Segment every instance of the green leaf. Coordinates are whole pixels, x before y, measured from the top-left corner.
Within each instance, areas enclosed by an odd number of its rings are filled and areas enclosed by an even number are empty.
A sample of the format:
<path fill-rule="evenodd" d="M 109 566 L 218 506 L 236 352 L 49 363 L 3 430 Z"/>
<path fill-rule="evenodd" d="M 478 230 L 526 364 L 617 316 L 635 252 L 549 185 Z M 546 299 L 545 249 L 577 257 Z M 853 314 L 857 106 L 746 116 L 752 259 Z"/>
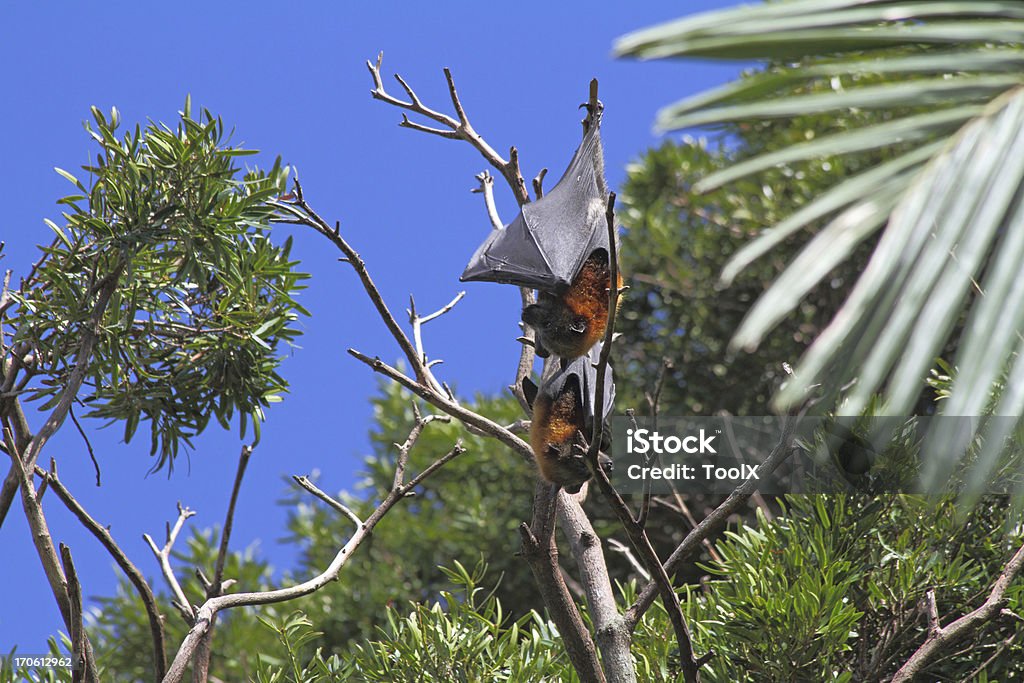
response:
<path fill-rule="evenodd" d="M 830 93 L 791 96 L 775 99 L 767 99 L 732 106 L 704 107 L 696 111 L 670 107 L 659 113 L 656 125 L 664 131 L 727 121 L 756 120 L 791 117 L 840 109 L 858 108 L 863 109 L 882 109 L 900 107 L 915 107 L 948 103 L 962 104 L 973 101 L 988 100 L 1022 82 L 1024 76 L 1014 75 L 969 76 L 952 79 L 942 78 L 883 84 L 875 86 L 855 87 Z"/>
<path fill-rule="evenodd" d="M 918 167 L 930 158 L 943 146 L 944 142 L 935 142 L 921 147 L 897 158 L 879 165 L 837 185 L 786 219 L 740 249 L 724 268 L 720 280 L 721 286 L 728 286 L 743 268 L 781 243 L 801 228 L 885 187 L 892 187 L 897 184 L 902 187 L 909 183 L 911 177 L 908 171 Z"/>
<path fill-rule="evenodd" d="M 984 107 L 977 105 L 965 105 L 941 111 L 915 115 L 880 124 L 868 126 L 795 145 L 739 162 L 698 182 L 693 188 L 698 192 L 706 192 L 749 175 L 791 162 L 863 151 L 926 139 L 944 132 L 950 132 L 984 111 Z"/>
<path fill-rule="evenodd" d="M 65 233 L 58 225 L 48 218 L 44 218 L 44 223 L 55 233 L 68 249 L 73 249 L 72 245 Z"/>

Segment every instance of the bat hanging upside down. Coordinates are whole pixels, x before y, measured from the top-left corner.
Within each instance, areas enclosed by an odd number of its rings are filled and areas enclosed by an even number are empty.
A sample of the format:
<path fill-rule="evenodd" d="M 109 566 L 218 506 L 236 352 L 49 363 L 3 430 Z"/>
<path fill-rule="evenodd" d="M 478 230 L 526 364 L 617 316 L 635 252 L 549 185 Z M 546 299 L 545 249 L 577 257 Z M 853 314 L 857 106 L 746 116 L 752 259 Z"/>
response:
<path fill-rule="evenodd" d="M 586 354 L 605 334 L 608 318 L 608 291 L 610 280 L 610 273 L 607 250 L 597 249 L 590 255 L 569 287 L 561 294 L 541 291 L 537 303 L 526 307 L 522 313 L 522 320 L 535 330 L 537 355 L 545 359 L 552 353 L 563 359 L 573 359 Z"/>
<path fill-rule="evenodd" d="M 524 393 L 532 408 L 530 437 L 531 445 L 539 472 L 546 481 L 561 486 L 571 493 L 577 493 L 592 476 L 585 456 L 593 427 L 596 374 L 590 356 L 585 356 L 572 362 L 538 389 L 528 378 L 523 380 Z M 609 412 L 614 399 L 614 388 L 609 369 L 605 379 L 605 416 Z M 613 470 L 612 460 L 603 452 L 599 452 L 598 464 L 607 475 Z M 602 450 L 610 449 L 610 434 L 607 428 L 603 430 Z"/>

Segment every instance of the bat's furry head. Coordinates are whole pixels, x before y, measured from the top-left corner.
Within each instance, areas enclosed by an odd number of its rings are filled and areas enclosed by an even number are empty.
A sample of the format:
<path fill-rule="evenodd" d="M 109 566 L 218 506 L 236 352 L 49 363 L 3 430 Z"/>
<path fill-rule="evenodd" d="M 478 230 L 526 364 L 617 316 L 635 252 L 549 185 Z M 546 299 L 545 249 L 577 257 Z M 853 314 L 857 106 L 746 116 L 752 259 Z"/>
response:
<path fill-rule="evenodd" d="M 609 254 L 604 248 L 594 251 L 586 260 L 570 286 L 563 293 L 540 292 L 538 303 L 525 307 L 521 319 L 535 330 L 537 354 L 544 357 L 552 353 L 561 358 L 572 359 L 584 355 L 604 336 L 608 317 L 608 292 L 610 281 Z"/>

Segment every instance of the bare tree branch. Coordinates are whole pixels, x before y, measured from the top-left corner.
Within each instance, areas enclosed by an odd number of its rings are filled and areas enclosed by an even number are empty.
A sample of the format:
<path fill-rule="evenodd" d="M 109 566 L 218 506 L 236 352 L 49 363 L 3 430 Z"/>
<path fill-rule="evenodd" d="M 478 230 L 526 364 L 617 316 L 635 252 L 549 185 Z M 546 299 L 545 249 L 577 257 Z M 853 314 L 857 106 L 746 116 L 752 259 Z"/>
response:
<path fill-rule="evenodd" d="M 610 549 L 623 555 L 637 574 L 646 581 L 652 580 L 650 574 L 643 565 L 636 557 L 630 547 L 614 538 L 609 538 L 608 543 Z"/>
<path fill-rule="evenodd" d="M 162 617 L 154 594 L 141 572 L 131 561 L 113 538 L 108 529 L 93 519 L 58 478 L 55 460 L 51 459 L 49 473 L 37 468 L 37 472 L 48 481 L 55 494 L 64 504 L 99 541 L 113 558 L 135 587 L 145 607 L 149 623 L 154 652 L 153 662 L 157 680 L 162 679 L 166 671 L 165 638 Z"/>
<path fill-rule="evenodd" d="M 327 504 L 347 517 L 355 524 L 356 528 L 362 527 L 363 521 L 350 508 L 320 489 L 305 475 L 301 476 L 293 475 L 293 480 L 303 488 Z"/>
<path fill-rule="evenodd" d="M 456 112 L 455 118 L 425 106 L 415 92 L 401 76 L 395 75 L 396 79 L 409 97 L 409 101 L 405 101 L 391 95 L 386 91 L 381 74 L 381 68 L 383 53 L 379 53 L 375 64 L 367 60 L 367 66 L 373 80 L 374 87 L 371 94 L 374 98 L 396 107 L 407 110 L 432 120 L 442 125 L 445 129 L 436 129 L 412 122 L 404 114 L 401 126 L 451 139 L 465 140 L 478 150 L 485 159 L 504 176 L 520 205 L 527 203 L 529 199 L 524 180 L 519 169 L 517 154 L 513 148 L 508 161 L 504 160 L 473 128 L 465 112 L 456 88 L 453 77 L 449 69 L 445 68 L 444 72 L 452 104 Z"/>
<path fill-rule="evenodd" d="M 177 504 L 178 516 L 173 527 L 168 525 L 165 545 L 160 549 L 149 534 L 144 534 L 143 538 L 149 545 L 159 563 L 164 577 L 175 597 L 174 604 L 185 620 L 191 627 L 195 622 L 195 610 L 185 595 L 170 563 L 170 555 L 174 544 L 186 520 L 196 514 L 193 510 L 182 506 L 180 502 Z"/>
<path fill-rule="evenodd" d="M 563 639 L 568 655 L 581 681 L 585 683 L 603 683 L 606 679 L 599 662 L 594 642 L 564 581 L 559 567 L 557 547 L 553 537 L 554 520 L 559 499 L 557 487 L 538 481 L 535 491 L 533 520 L 531 525 L 521 524 L 519 529 L 523 545 L 523 554 L 529 565 L 540 590 L 544 602 Z"/>
<path fill-rule="evenodd" d="M 448 312 L 464 298 L 466 291 L 460 291 L 450 302 L 440 309 L 425 316 L 419 316 L 416 311 L 414 299 L 410 294 L 410 307 L 408 311 L 409 318 L 413 331 L 413 338 L 416 351 L 424 368 L 426 380 L 436 392 L 447 395 L 451 399 L 455 399 L 436 379 L 430 368 L 439 361 L 428 362 L 427 356 L 424 350 L 422 338 L 422 326 Z"/>
<path fill-rule="evenodd" d="M 366 292 L 381 318 L 398 344 L 420 382 L 427 383 L 427 370 L 412 343 L 389 310 L 360 256 L 346 241 L 341 235 L 339 230 L 333 228 L 306 203 L 301 185 L 297 178 L 294 182 L 295 192 L 293 201 L 276 200 L 269 203 L 291 215 L 300 223 L 312 228 L 332 242 L 344 255 L 346 260 L 356 272 Z M 278 218 L 277 222 L 286 222 Z"/>
<path fill-rule="evenodd" d="M 97 487 L 101 486 L 101 474 L 98 462 L 96 458 L 94 450 L 88 437 L 75 415 L 73 408 L 69 408 L 69 415 L 79 434 L 83 440 L 86 446 L 88 454 L 93 465 L 94 469 Z"/>
<path fill-rule="evenodd" d="M 213 590 L 218 593 L 221 591 L 221 586 L 228 550 L 230 538 L 233 527 L 233 520 L 242 481 L 249 461 L 253 451 L 253 446 L 243 445 L 240 452 L 237 470 L 221 536 L 220 544 L 216 561 L 212 583 Z"/>
<path fill-rule="evenodd" d="M 529 462 L 533 462 L 533 455 L 529 445 L 506 428 L 456 403 L 409 377 L 377 358 L 372 358 L 353 349 L 348 349 L 349 354 L 366 364 L 375 371 L 392 379 L 444 412 L 502 442 Z"/>
<path fill-rule="evenodd" d="M 379 521 L 391 510 L 394 505 L 428 477 L 456 457 L 465 451 L 461 443 L 457 443 L 450 451 L 438 459 L 407 483 L 392 489 L 365 522 L 357 528 L 352 536 L 340 549 L 330 564 L 323 572 L 304 582 L 290 587 L 260 592 L 248 592 L 227 594 L 206 600 L 196 613 L 195 622 L 176 654 L 164 679 L 164 683 L 176 683 L 180 682 L 202 639 L 219 611 L 236 607 L 268 604 L 292 600 L 314 592 L 335 579 L 354 552 L 372 532 Z"/>
<path fill-rule="evenodd" d="M 1006 564 L 993 585 L 988 597 L 981 606 L 943 627 L 939 623 L 937 611 L 934 606 L 934 591 L 928 591 L 929 634 L 922 645 L 917 649 L 892 678 L 892 683 L 903 683 L 911 680 L 927 666 L 941 652 L 986 623 L 999 616 L 1006 603 L 1006 591 L 1024 566 L 1024 544 L 1022 544 Z"/>
<path fill-rule="evenodd" d="M 78 592 L 79 602 L 77 607 L 79 618 L 77 628 L 75 609 L 69 589 L 68 579 L 64 572 L 47 523 L 38 499 L 31 477 L 23 466 L 23 455 L 18 451 L 13 435 L 9 429 L 4 429 L 4 440 L 12 462 L 12 467 L 16 472 L 27 522 L 32 533 L 33 542 L 65 625 L 69 634 L 79 634 L 81 638 L 77 642 L 80 649 L 75 653 L 82 656 L 84 663 L 84 680 L 91 682 L 99 681 L 91 644 L 86 633 L 80 626 L 81 603 L 80 598 L 80 586 L 75 587 Z"/>
<path fill-rule="evenodd" d="M 471 190 L 474 193 L 482 193 L 484 197 L 485 208 L 493 230 L 500 230 L 504 229 L 504 225 L 497 211 L 494 196 L 493 185 L 494 179 L 488 170 L 484 170 L 479 174 L 475 176 L 479 183 L 478 187 Z"/>
<path fill-rule="evenodd" d="M 71 620 L 69 631 L 72 647 L 73 660 L 77 666 L 73 667 L 73 681 L 82 680 L 87 669 L 94 668 L 94 663 L 90 666 L 88 649 L 86 645 L 86 636 L 83 621 L 82 589 L 78 577 L 70 550 L 65 544 L 60 543 L 59 548 L 62 566 L 67 580 Z"/>
<path fill-rule="evenodd" d="M 220 596 L 233 581 L 224 581 L 223 575 L 228 553 L 233 524 L 234 515 L 241 486 L 247 466 L 253 451 L 252 446 L 243 445 L 240 452 L 237 469 L 221 535 L 217 557 L 215 563 L 213 580 L 209 580 L 200 568 L 196 567 L 196 574 L 203 586 L 206 599 Z M 209 676 L 210 659 L 212 655 L 212 641 L 216 620 L 215 616 L 211 621 L 209 628 L 200 640 L 193 662 L 192 676 L 194 683 L 206 683 Z"/>
<path fill-rule="evenodd" d="M 546 167 L 541 169 L 539 173 L 533 178 L 532 183 L 536 199 L 539 199 L 543 197 L 543 181 L 548 171 Z"/>

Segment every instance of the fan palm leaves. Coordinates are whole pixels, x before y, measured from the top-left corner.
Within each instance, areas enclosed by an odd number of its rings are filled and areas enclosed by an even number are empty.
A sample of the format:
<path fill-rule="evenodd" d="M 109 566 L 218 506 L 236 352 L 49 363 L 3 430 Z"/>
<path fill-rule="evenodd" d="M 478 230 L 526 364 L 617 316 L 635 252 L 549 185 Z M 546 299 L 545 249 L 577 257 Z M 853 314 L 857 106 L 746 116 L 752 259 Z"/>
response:
<path fill-rule="evenodd" d="M 750 350 L 838 265 L 880 230 L 870 261 L 838 313 L 800 361 L 792 380 L 775 397 L 776 408 L 785 409 L 799 403 L 813 384 L 839 387 L 856 380 L 843 399 L 843 413 L 858 414 L 880 393 L 882 415 L 909 414 L 936 359 L 950 342 L 956 342 L 956 377 L 941 410 L 947 415 L 981 415 L 994 406 L 995 415 L 1021 416 L 1024 403 L 1024 209 L 1024 1 L 853 0 L 784 0 L 697 15 L 629 34 L 616 43 L 617 54 L 645 59 L 687 57 L 767 61 L 763 71 L 670 105 L 658 113 L 657 126 L 667 130 L 732 123 L 758 123 L 812 113 L 873 111 L 862 126 L 816 135 L 787 147 L 754 155 L 699 181 L 696 190 L 708 190 L 765 170 L 812 159 L 835 159 L 872 150 L 892 150 L 881 163 L 843 180 L 749 243 L 725 268 L 721 280 L 727 285 L 740 270 L 804 229 L 815 228 L 798 255 L 752 307 L 731 344 Z M 995 449 L 1011 431 L 1012 423 L 1001 419 L 999 433 L 989 433 L 986 450 Z M 977 434 L 973 428 L 958 438 L 957 447 L 965 449 Z M 939 432 L 936 443 L 949 443 Z"/>

